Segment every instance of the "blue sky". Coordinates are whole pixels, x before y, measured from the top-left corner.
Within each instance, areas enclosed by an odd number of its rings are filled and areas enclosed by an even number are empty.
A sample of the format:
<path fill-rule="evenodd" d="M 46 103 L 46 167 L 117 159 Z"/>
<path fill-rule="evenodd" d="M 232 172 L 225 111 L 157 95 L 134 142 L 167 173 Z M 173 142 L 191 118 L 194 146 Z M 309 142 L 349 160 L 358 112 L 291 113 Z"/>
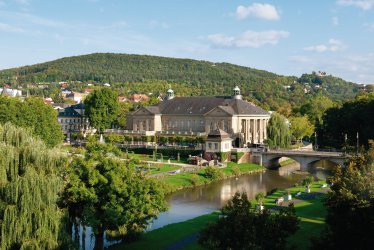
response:
<path fill-rule="evenodd" d="M 15 67 L 48 61 L 62 57 L 99 52 L 108 52 L 153 55 L 204 60 L 216 62 L 227 62 L 270 71 L 278 74 L 299 76 L 303 73 L 320 70 L 359 83 L 374 84 L 374 0 L 279 0 L 275 1 L 225 0 L 190 0 L 186 1 L 168 0 L 149 1 L 141 0 L 0 0 L 0 69 Z"/>

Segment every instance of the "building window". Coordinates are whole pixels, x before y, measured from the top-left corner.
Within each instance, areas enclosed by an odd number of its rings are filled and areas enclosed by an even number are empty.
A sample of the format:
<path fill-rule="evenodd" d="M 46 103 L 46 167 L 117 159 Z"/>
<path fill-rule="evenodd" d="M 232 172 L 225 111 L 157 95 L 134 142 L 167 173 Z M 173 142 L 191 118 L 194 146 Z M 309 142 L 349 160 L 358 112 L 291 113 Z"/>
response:
<path fill-rule="evenodd" d="M 218 143 L 214 143 L 215 150 L 218 150 Z"/>
<path fill-rule="evenodd" d="M 208 148 L 211 149 L 212 147 L 212 143 L 208 143 Z"/>

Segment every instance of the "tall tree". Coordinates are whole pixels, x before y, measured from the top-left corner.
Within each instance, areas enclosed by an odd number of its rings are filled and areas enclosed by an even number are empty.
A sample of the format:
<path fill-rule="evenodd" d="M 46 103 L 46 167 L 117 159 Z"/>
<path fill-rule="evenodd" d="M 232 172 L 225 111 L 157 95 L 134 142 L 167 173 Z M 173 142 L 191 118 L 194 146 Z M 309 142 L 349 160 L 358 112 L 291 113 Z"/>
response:
<path fill-rule="evenodd" d="M 117 98 L 118 94 L 113 90 L 109 88 L 105 87 L 94 91 L 87 96 L 84 102 L 86 111 L 86 115 L 87 115 L 92 126 L 101 132 L 105 129 L 110 128 L 112 124 L 116 122 L 119 102 Z"/>
<path fill-rule="evenodd" d="M 268 137 L 267 142 L 270 147 L 276 147 L 285 148 L 289 147 L 290 143 L 290 132 L 288 123 L 285 117 L 277 113 L 273 113 L 270 118 L 269 121 L 267 128 L 267 135 Z"/>
<path fill-rule="evenodd" d="M 333 107 L 334 106 L 334 102 L 332 100 L 325 96 L 321 94 L 317 94 L 317 95 L 312 97 L 308 102 L 301 106 L 300 111 L 301 115 L 307 115 L 309 118 L 311 123 L 316 124 L 321 124 L 322 122 L 322 118 L 326 110 Z"/>
<path fill-rule="evenodd" d="M 0 123 L 10 122 L 18 126 L 31 128 L 31 130 L 35 135 L 40 137 L 48 146 L 54 146 L 62 142 L 63 138 L 63 134 L 60 126 L 57 120 L 57 113 L 50 105 L 46 105 L 41 98 L 35 97 L 31 97 L 27 98 L 23 101 L 17 98 L 13 98 L 5 96 L 0 96 Z"/>
<path fill-rule="evenodd" d="M 166 209 L 163 190 L 156 180 L 146 177 L 135 171 L 133 164 L 124 162 L 116 158 L 113 154 L 113 149 L 110 145 L 94 142 L 90 142 L 87 147 L 87 151 L 84 159 L 79 157 L 75 159 L 68 170 L 66 178 L 68 179 L 63 198 L 64 204 L 68 207 L 70 215 L 79 218 L 84 226 L 91 226 L 95 234 L 95 249 L 103 249 L 103 242 L 104 232 L 120 237 L 129 237 L 137 234 L 143 231 L 151 219 L 156 217 L 158 213 Z"/>
<path fill-rule="evenodd" d="M 332 184 L 331 190 L 328 194 L 325 204 L 328 212 L 326 220 L 327 226 L 320 238 L 313 241 L 315 249 L 351 249 L 372 249 L 374 244 L 374 147 L 374 143 L 371 139 L 369 151 L 364 155 L 358 155 L 352 158 L 345 167 L 336 169 L 335 173 L 329 180 Z"/>
<path fill-rule="evenodd" d="M 0 198 L 1 202 L 0 209 L 0 249 L 57 249 L 62 240 L 67 237 L 63 233 L 65 228 L 62 221 L 64 214 L 57 206 L 58 195 L 63 185 L 63 182 L 57 170 L 65 166 L 65 160 L 57 149 L 48 149 L 42 141 L 32 136 L 28 130 L 7 123 L 4 125 L 0 125 Z"/>
<path fill-rule="evenodd" d="M 290 122 L 290 127 L 292 135 L 298 140 L 300 140 L 305 136 L 309 136 L 313 134 L 315 128 L 313 124 L 309 121 L 307 116 L 303 116 L 301 117 L 291 117 L 289 118 Z"/>
<path fill-rule="evenodd" d="M 323 124 L 318 126 L 319 141 L 319 145 L 340 148 L 346 143 L 352 146 L 356 146 L 357 140 L 359 140 L 359 144 L 368 147 L 368 140 L 374 138 L 374 93 L 364 95 L 360 95 L 354 100 L 345 103 L 340 107 L 335 107 L 327 110 L 323 118 Z M 345 133 L 348 139 L 345 143 Z M 357 133 L 359 134 L 359 138 L 357 138 Z"/>
<path fill-rule="evenodd" d="M 129 102 L 123 102 L 119 103 L 119 104 L 117 116 L 117 121 L 116 121 L 119 126 L 123 128 L 126 127 L 126 116 L 129 111 L 133 108 L 133 104 Z"/>
<path fill-rule="evenodd" d="M 295 213 L 295 209 L 291 206 L 278 212 L 270 213 L 267 209 L 259 211 L 251 206 L 245 193 L 241 194 L 237 193 L 234 196 L 222 210 L 222 216 L 217 222 L 213 222 L 207 225 L 200 233 L 198 241 L 200 245 L 207 249 L 285 249 L 287 237 L 295 232 L 298 228 L 298 219 Z"/>

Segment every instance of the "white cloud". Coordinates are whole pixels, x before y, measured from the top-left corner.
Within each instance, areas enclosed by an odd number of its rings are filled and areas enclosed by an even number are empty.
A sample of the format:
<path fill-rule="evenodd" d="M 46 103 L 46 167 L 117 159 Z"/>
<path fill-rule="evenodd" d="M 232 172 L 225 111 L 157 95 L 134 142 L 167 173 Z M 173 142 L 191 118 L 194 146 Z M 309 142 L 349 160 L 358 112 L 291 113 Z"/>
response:
<path fill-rule="evenodd" d="M 332 52 L 336 52 L 340 51 L 345 50 L 347 46 L 342 42 L 339 40 L 333 39 L 329 39 L 328 43 L 326 44 L 322 44 L 311 46 L 304 48 L 304 50 L 309 51 L 319 52 L 320 53 L 329 51 Z"/>
<path fill-rule="evenodd" d="M 339 24 L 339 18 L 335 16 L 336 17 L 332 17 L 332 22 L 333 26 L 338 26 Z"/>
<path fill-rule="evenodd" d="M 4 31 L 14 33 L 23 33 L 24 31 L 23 29 L 15 26 L 4 23 L 0 23 L 0 31 Z"/>
<path fill-rule="evenodd" d="M 289 32 L 283 31 L 272 30 L 259 32 L 249 30 L 237 37 L 232 36 L 228 36 L 221 34 L 213 34 L 208 36 L 208 38 L 214 45 L 224 47 L 249 48 L 258 48 L 268 44 L 274 45 L 278 43 L 281 38 L 285 38 L 289 36 Z"/>
<path fill-rule="evenodd" d="M 268 20 L 279 20 L 280 18 L 279 12 L 277 10 L 274 6 L 269 4 L 253 3 L 253 4 L 247 7 L 241 5 L 237 7 L 236 11 L 236 15 L 237 19 L 241 20 L 247 18 L 247 17 L 251 17 Z"/>
<path fill-rule="evenodd" d="M 221 34 L 211 34 L 213 35 L 209 35 L 208 38 L 213 44 L 225 47 L 229 47 L 233 46 L 233 45 L 235 41 L 235 37 L 231 37 Z"/>
<path fill-rule="evenodd" d="M 352 6 L 360 8 L 363 10 L 370 10 L 374 5 L 374 0 L 338 0 L 335 2 L 339 5 L 344 6 Z"/>

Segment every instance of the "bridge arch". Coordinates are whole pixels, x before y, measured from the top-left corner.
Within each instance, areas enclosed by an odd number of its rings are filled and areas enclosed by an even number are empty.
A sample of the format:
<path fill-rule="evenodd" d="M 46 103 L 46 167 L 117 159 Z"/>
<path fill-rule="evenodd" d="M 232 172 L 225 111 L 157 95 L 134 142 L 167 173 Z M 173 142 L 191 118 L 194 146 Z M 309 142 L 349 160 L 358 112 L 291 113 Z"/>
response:
<path fill-rule="evenodd" d="M 350 156 L 337 152 L 332 152 L 310 151 L 304 151 L 282 150 L 266 150 L 264 151 L 253 151 L 253 158 L 260 164 L 270 169 L 279 168 L 280 164 L 279 163 L 279 158 L 286 157 L 294 160 L 300 164 L 300 168 L 303 172 L 308 170 L 308 165 L 314 165 L 312 164 L 321 160 L 327 160 L 340 165 L 340 166 L 344 166 L 345 160 Z"/>
<path fill-rule="evenodd" d="M 269 169 L 279 169 L 281 166 L 281 161 L 279 161 L 283 158 L 288 158 L 284 160 L 290 159 L 293 160 L 296 164 L 300 165 L 300 164 L 299 160 L 295 157 L 289 156 L 275 156 L 273 157 L 268 159 L 267 162 L 266 167 Z"/>

